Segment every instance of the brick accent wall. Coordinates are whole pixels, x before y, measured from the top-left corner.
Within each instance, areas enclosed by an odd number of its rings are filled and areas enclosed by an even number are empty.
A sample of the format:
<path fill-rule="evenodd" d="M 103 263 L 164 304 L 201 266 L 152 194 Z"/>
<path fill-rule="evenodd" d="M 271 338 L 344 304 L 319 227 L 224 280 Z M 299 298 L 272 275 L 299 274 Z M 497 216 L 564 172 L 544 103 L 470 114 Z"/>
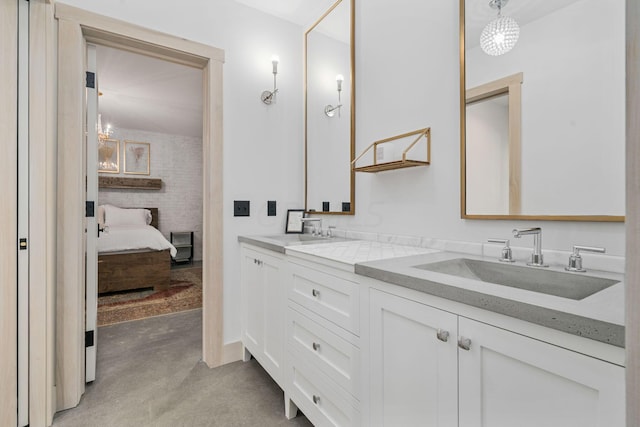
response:
<path fill-rule="evenodd" d="M 124 140 L 150 143 L 150 178 L 160 178 L 164 182 L 161 190 L 141 190 L 99 189 L 98 204 L 110 204 L 122 207 L 159 207 L 159 229 L 169 241 L 170 231 L 194 231 L 194 260 L 202 260 L 202 138 L 164 134 L 128 129 L 116 129 L 110 138 L 120 140 L 120 172 L 117 176 L 138 177 L 142 176 L 124 174 Z M 107 176 L 116 176 L 115 174 L 99 174 Z"/>

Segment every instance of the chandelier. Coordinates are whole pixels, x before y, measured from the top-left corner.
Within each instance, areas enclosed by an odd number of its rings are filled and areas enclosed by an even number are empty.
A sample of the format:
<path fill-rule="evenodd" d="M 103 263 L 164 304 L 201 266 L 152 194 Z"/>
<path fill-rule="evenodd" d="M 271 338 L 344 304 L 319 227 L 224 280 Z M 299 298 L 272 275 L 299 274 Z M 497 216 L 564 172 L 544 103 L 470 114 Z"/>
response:
<path fill-rule="evenodd" d="M 99 114 L 98 117 L 98 137 L 99 143 L 101 143 L 110 138 L 110 137 L 113 132 L 113 131 L 110 124 L 107 124 L 106 128 L 103 128 L 101 118 L 101 114 Z"/>
<path fill-rule="evenodd" d="M 494 9 L 498 8 L 498 17 L 486 25 L 481 34 L 480 43 L 482 50 L 489 55 L 494 56 L 498 56 L 508 52 L 514 47 L 518 40 L 520 29 L 518 24 L 513 18 L 501 15 L 501 10 L 508 2 L 508 0 L 491 0 L 489 6 Z"/>

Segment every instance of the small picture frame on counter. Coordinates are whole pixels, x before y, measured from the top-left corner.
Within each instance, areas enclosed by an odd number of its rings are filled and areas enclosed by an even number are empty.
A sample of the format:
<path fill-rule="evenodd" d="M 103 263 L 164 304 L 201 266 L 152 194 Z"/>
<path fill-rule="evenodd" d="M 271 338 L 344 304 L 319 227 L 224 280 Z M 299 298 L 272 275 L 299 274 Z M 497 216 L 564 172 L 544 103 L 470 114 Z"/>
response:
<path fill-rule="evenodd" d="M 286 224 L 285 229 L 285 233 L 290 234 L 302 234 L 304 231 L 304 224 L 301 220 L 304 216 L 304 209 L 288 209 L 287 212 Z"/>

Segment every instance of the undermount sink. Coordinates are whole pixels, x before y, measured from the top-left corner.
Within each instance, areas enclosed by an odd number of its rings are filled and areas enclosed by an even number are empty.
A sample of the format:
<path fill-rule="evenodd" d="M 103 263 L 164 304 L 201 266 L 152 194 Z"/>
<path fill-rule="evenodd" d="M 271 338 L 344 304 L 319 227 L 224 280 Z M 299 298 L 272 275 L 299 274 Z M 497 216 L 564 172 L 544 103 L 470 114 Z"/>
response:
<path fill-rule="evenodd" d="M 619 281 L 585 275 L 566 273 L 535 268 L 509 265 L 498 263 L 462 258 L 458 258 L 449 260 L 414 266 L 415 268 L 501 285 L 572 299 L 580 300 L 617 283 Z"/>

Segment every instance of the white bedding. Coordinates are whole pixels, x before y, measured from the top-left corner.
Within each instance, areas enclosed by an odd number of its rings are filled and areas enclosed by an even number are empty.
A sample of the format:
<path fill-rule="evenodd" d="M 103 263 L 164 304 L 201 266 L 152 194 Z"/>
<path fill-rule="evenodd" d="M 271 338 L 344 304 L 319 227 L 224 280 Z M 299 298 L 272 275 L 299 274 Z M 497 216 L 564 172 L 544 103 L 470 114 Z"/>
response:
<path fill-rule="evenodd" d="M 155 250 L 161 250 L 170 249 L 171 256 L 175 257 L 177 250 L 157 229 L 151 226 L 129 225 L 120 225 L 116 226 L 109 226 L 101 233 L 97 243 L 98 253 L 118 252 L 136 250 L 144 250 L 148 249 Z"/>

